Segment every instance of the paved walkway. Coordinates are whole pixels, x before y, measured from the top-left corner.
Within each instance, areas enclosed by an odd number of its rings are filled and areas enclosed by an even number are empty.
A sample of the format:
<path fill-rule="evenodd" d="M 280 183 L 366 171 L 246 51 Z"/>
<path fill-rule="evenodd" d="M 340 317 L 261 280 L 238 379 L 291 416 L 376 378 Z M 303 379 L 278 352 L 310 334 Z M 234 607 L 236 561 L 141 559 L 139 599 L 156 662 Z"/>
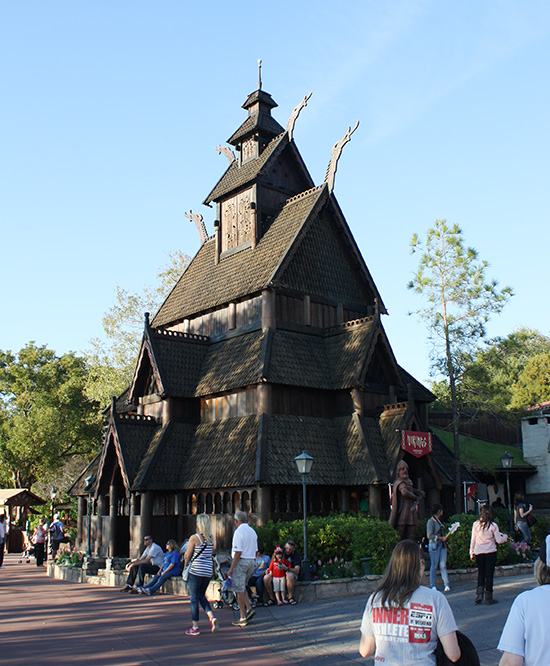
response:
<path fill-rule="evenodd" d="M 233 611 L 226 607 L 216 612 L 220 623 L 220 631 L 212 636 L 201 612 L 201 626 L 206 631 L 198 637 L 187 637 L 184 632 L 190 625 L 189 599 L 160 594 L 151 598 L 120 593 L 114 589 L 53 580 L 33 564 L 18 564 L 18 556 L 8 554 L 0 574 L 0 664 L 19 666 L 39 664 L 106 666 L 174 666 L 178 664 L 207 666 L 249 663 L 261 666 L 287 666 L 292 663 L 307 666 L 350 666 L 355 663 L 371 664 L 372 660 L 363 660 L 358 656 L 359 626 L 365 602 L 364 597 L 351 597 L 346 600 L 327 600 L 282 607 L 258 608 L 256 617 L 245 630 L 232 627 Z M 500 601 L 499 605 L 478 607 L 473 604 L 475 582 L 456 583 L 449 597 L 459 627 L 471 638 L 478 649 L 483 666 L 497 666 L 500 656 L 495 648 L 511 604 L 517 593 L 535 586 L 532 575 L 496 579 L 495 595 Z"/>

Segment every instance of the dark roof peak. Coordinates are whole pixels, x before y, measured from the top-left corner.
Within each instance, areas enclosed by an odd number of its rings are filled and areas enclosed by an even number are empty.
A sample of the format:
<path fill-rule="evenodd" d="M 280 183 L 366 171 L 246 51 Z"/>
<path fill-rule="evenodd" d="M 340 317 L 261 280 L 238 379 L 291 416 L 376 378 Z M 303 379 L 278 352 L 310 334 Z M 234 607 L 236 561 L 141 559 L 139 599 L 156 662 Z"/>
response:
<path fill-rule="evenodd" d="M 249 95 L 242 107 L 243 108 L 249 111 L 249 116 L 256 111 L 255 106 L 259 109 L 263 106 L 269 114 L 270 110 L 278 106 L 270 94 L 260 89 L 259 89 Z"/>

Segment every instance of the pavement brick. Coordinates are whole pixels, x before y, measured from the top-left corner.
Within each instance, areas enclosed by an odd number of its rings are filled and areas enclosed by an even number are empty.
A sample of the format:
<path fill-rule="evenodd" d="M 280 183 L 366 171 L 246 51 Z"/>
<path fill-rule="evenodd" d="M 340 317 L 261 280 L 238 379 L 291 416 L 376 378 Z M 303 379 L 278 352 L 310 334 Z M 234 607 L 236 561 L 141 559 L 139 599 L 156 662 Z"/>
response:
<path fill-rule="evenodd" d="M 189 600 L 184 597 L 161 595 L 145 598 L 139 595 L 120 594 L 117 589 L 53 580 L 33 564 L 17 564 L 18 555 L 6 555 L 4 568 L 0 570 L 0 664 L 27 666 L 31 664 L 86 664 L 90 666 L 173 666 L 177 664 L 209 666 L 213 664 L 225 666 L 246 663 L 262 666 L 284 666 L 290 664 L 309 666 L 349 666 L 354 663 L 372 664 L 372 659 L 362 660 L 358 653 L 359 629 L 367 594 L 339 599 L 320 599 L 291 606 L 258 608 L 255 617 L 246 629 L 231 627 L 235 612 L 226 607 L 215 612 L 220 622 L 220 631 L 212 635 L 201 610 L 201 628 L 205 631 L 199 637 L 187 637 L 184 632 L 190 625 Z M 460 629 L 471 638 L 479 653 L 482 666 L 497 666 L 501 654 L 495 649 L 512 602 L 519 592 L 536 587 L 531 574 L 495 579 L 495 596 L 501 602 L 495 606 L 474 605 L 475 581 L 454 582 L 448 598 Z"/>

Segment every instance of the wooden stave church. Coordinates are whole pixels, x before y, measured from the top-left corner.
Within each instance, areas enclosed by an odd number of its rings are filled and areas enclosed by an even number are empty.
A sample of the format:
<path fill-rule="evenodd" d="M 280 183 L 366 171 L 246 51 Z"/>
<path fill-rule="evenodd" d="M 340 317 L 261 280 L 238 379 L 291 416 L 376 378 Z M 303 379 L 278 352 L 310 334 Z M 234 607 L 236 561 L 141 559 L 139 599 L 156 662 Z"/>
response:
<path fill-rule="evenodd" d="M 330 178 L 316 188 L 294 142 L 292 117 L 284 130 L 270 114 L 276 103 L 260 86 L 243 104 L 249 116 L 228 141 L 238 152 L 225 151 L 231 164 L 203 203 L 216 206 L 215 236 L 202 235 L 203 244 L 151 322 L 146 314 L 143 340 L 131 387 L 111 407 L 101 451 L 69 489 L 79 499 L 77 546 L 85 550 L 90 525 L 94 553 L 105 556 L 133 556 L 139 551 L 144 534 L 152 533 L 159 544 L 172 537 L 181 542 L 194 530 L 194 515 L 204 511 L 211 514 L 216 547 L 229 547 L 233 527 L 232 514 L 238 507 L 248 511 L 255 523 L 302 517 L 301 479 L 292 460 L 305 449 L 315 460 L 308 481 L 308 515 L 359 509 L 360 498 L 367 498 L 371 515 L 389 516 L 389 487 L 398 460 L 407 459 L 415 485 L 427 491 L 427 503 L 440 500 L 442 489 L 452 487 L 452 458 L 442 445 L 419 460 L 400 449 L 400 430 L 428 430 L 427 408 L 434 396 L 398 365 L 380 319 L 386 309 L 332 191 L 335 163 Z"/>

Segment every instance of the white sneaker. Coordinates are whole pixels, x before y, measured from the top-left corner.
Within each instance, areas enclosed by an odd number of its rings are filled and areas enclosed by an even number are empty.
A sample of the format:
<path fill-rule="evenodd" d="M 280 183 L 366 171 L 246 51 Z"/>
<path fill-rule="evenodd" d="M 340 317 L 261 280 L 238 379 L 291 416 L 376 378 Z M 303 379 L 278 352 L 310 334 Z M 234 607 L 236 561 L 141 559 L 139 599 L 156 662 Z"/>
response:
<path fill-rule="evenodd" d="M 435 586 L 434 585 L 431 589 L 435 591 L 437 591 L 437 587 Z"/>
<path fill-rule="evenodd" d="M 444 592 L 446 593 L 451 591 L 451 588 L 447 585 L 446 587 L 445 585 Z"/>

